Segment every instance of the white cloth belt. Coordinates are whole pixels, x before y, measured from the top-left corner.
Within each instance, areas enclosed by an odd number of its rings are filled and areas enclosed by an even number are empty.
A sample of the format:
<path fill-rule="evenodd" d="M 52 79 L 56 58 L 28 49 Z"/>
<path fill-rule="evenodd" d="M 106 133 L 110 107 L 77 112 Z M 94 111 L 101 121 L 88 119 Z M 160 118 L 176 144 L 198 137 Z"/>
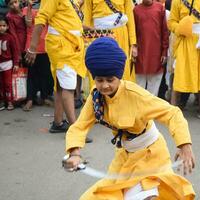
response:
<path fill-rule="evenodd" d="M 140 183 L 135 186 L 127 190 L 124 194 L 124 200 L 143 200 L 147 198 L 148 197 L 153 196 L 157 196 L 159 195 L 158 190 L 158 189 L 159 188 L 155 187 L 149 190 L 144 191 L 142 188 L 141 184 Z"/>
<path fill-rule="evenodd" d="M 192 27 L 192 30 L 193 34 L 198 34 L 199 36 L 198 43 L 197 41 L 196 48 L 199 49 L 200 49 L 200 23 L 194 23 Z"/>
<path fill-rule="evenodd" d="M 159 132 L 155 125 L 154 121 L 152 124 L 152 125 L 149 130 L 148 130 L 144 133 L 140 135 L 132 140 L 122 140 L 122 146 L 129 152 L 135 152 L 139 150 L 143 149 L 149 146 L 155 142 L 158 138 L 159 136 Z"/>
<path fill-rule="evenodd" d="M 105 17 L 98 18 L 94 18 L 94 25 L 95 29 L 111 29 L 119 27 L 126 25 L 126 24 L 128 21 L 128 17 L 124 14 L 122 14 L 122 16 L 118 24 L 116 25 L 114 25 L 115 22 L 119 15 L 119 13 L 116 13 L 109 15 Z"/>
<path fill-rule="evenodd" d="M 12 69 L 13 65 L 13 64 L 12 60 L 8 60 L 10 61 L 7 61 L 0 63 L 0 72 L 5 71 Z"/>
<path fill-rule="evenodd" d="M 56 29 L 51 26 L 48 26 L 48 33 L 55 35 L 60 35 L 60 34 Z M 70 33 L 76 36 L 81 36 L 81 31 L 77 30 L 69 30 Z"/>

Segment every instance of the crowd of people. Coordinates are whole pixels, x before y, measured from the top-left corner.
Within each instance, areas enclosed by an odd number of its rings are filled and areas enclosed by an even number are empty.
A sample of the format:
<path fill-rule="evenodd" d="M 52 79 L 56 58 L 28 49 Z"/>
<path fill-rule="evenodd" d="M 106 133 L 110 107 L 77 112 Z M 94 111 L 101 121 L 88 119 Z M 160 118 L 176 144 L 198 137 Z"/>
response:
<path fill-rule="evenodd" d="M 12 73 L 23 67 L 28 68 L 27 85 L 27 98 L 22 110 L 30 112 L 35 101 L 39 104 L 54 105 L 54 120 L 49 130 L 50 133 L 68 132 L 66 142 L 66 152 L 70 153 L 70 158 L 66 162 L 64 167 L 76 169 L 80 161 L 80 150 L 86 142 L 93 142 L 85 135 L 96 121 L 114 130 L 116 134 L 112 141 L 118 147 L 124 147 L 121 151 L 117 151 L 115 159 L 111 164 L 109 171 L 119 173 L 128 169 L 135 172 L 132 166 L 138 166 L 138 172 L 142 171 L 148 162 L 142 159 L 130 164 L 140 156 L 146 155 L 146 149 L 149 150 L 149 161 L 154 161 L 156 168 L 170 163 L 169 155 L 164 140 L 155 126 L 154 119 L 166 124 L 169 128 L 177 146 L 180 150 L 176 157 L 182 159 L 186 171 L 191 172 L 194 167 L 194 158 L 191 147 L 191 140 L 187 124 L 179 108 L 171 105 L 184 107 L 190 93 L 194 93 L 197 107 L 197 117 L 200 118 L 200 27 L 200 3 L 196 0 L 168 0 L 164 1 L 154 0 L 102 0 L 66 1 L 50 0 L 46 1 L 34 0 L 5 0 L 0 3 L 8 9 L 0 19 L 0 104 L 0 110 L 6 109 L 13 110 L 14 106 L 12 95 Z M 122 200 L 124 194 L 126 200 L 132 199 L 133 194 L 140 196 L 148 193 L 145 199 L 153 199 L 160 195 L 162 199 L 194 199 L 194 192 L 189 182 L 175 175 L 169 170 L 165 174 L 155 175 L 156 179 L 147 178 L 121 182 L 115 190 L 113 181 L 101 181 L 85 194 L 81 199 L 101 199 L 102 195 Z M 91 91 L 78 119 L 76 118 L 75 109 L 83 105 L 83 98 L 80 91 L 85 92 L 81 85 L 86 80 L 87 76 L 89 80 L 88 85 Z M 146 144 L 140 145 L 139 149 L 135 147 L 134 139 L 143 138 L 148 132 L 149 136 L 145 138 Z M 158 163 L 160 151 L 163 151 L 163 158 Z M 128 167 L 123 166 L 123 160 L 130 162 Z M 117 113 L 118 107 L 129 105 Z M 171 187 L 174 183 L 180 186 L 175 189 Z M 155 96 L 165 99 L 172 104 L 161 100 Z M 40 103 L 38 99 L 38 90 L 40 94 Z M 184 132 L 178 131 L 184 126 Z M 48 98 L 53 96 L 54 102 Z M 158 149 L 161 145 L 164 149 Z M 183 189 L 182 185 L 188 186 Z M 133 140 L 133 144 L 128 143 Z M 155 155 L 151 152 L 155 150 Z"/>

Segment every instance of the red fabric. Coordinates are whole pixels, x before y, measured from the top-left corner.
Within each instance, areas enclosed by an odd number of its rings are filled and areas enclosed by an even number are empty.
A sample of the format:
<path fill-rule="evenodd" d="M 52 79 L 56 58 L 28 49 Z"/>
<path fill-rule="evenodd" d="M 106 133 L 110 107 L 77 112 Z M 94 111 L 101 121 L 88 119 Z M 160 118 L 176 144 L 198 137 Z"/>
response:
<path fill-rule="evenodd" d="M 31 41 L 32 37 L 32 33 L 34 28 L 34 20 L 36 16 L 38 11 L 36 9 L 32 9 L 32 16 L 33 22 L 32 20 L 32 25 L 31 27 L 27 27 L 27 38 L 25 48 L 26 51 L 30 46 Z M 40 37 L 40 40 L 37 48 L 37 52 L 39 53 L 43 53 L 47 52 L 45 50 L 45 39 L 47 32 L 47 27 L 46 25 Z M 23 9 L 23 15 L 25 16 L 27 13 L 27 7 Z"/>
<path fill-rule="evenodd" d="M 167 51 L 169 44 L 169 33 L 167 28 L 167 24 L 165 14 L 165 10 L 162 4 L 157 2 L 153 2 L 152 6 L 144 6 L 142 3 L 135 7 L 134 12 L 136 28 L 136 32 L 138 48 L 138 56 L 136 60 L 135 71 L 139 74 L 155 74 L 160 73 L 164 70 L 161 64 L 161 56 L 167 56 Z"/>
<path fill-rule="evenodd" d="M 0 72 L 0 99 L 6 102 L 11 102 L 13 101 L 12 90 L 12 69 L 9 70 Z"/>
<path fill-rule="evenodd" d="M 14 65 L 19 65 L 19 52 L 18 54 L 16 46 L 15 41 L 12 35 L 8 33 L 4 33 L 6 34 L 0 34 L 0 63 L 5 62 L 11 60 L 12 60 Z"/>
<path fill-rule="evenodd" d="M 19 53 L 23 53 L 25 49 L 26 35 L 26 27 L 24 17 L 14 13 L 10 12 L 7 14 L 7 18 L 9 23 L 9 32 L 13 35 L 15 39 L 15 43 L 17 47 Z"/>

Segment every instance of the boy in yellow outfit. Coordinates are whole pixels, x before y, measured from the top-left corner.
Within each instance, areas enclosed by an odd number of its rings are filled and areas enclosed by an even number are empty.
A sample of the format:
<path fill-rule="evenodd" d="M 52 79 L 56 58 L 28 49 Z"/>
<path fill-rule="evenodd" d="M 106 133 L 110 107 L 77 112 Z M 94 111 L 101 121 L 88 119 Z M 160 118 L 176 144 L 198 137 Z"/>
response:
<path fill-rule="evenodd" d="M 198 93 L 199 97 L 199 108 L 198 112 L 200 112 L 200 1 L 196 0 L 173 0 L 169 19 L 168 24 L 170 31 L 175 32 L 176 40 L 174 47 L 175 66 L 174 73 L 174 79 L 173 88 L 175 92 L 172 97 L 172 103 L 176 105 L 177 103 L 177 92 Z M 198 115 L 200 119 L 200 114 L 198 114 Z"/>
<path fill-rule="evenodd" d="M 86 73 L 86 69 L 84 63 L 84 44 L 83 40 L 81 36 L 82 32 L 82 23 L 76 11 L 73 6 L 73 2 L 62 0 L 64 1 L 56 0 L 42 0 L 40 8 L 37 16 L 35 19 L 35 27 L 33 32 L 32 39 L 30 47 L 27 51 L 26 57 L 26 61 L 31 64 L 34 62 L 36 55 L 36 48 L 41 34 L 44 26 L 48 23 L 48 32 L 45 43 L 47 52 L 50 60 L 51 66 L 51 70 L 54 80 L 55 100 L 55 104 L 54 121 L 49 131 L 52 133 L 65 132 L 68 127 L 67 123 L 63 119 L 63 108 L 66 115 L 68 121 L 70 125 L 74 123 L 76 119 L 74 105 L 74 91 L 76 87 L 77 81 L 77 75 L 84 77 Z"/>
<path fill-rule="evenodd" d="M 66 135 L 66 153 L 69 153 L 69 159 L 65 161 L 64 167 L 69 169 L 76 170 L 81 160 L 80 149 L 84 147 L 85 137 L 93 125 L 97 122 L 110 128 L 113 130 L 114 138 L 110 141 L 117 146 L 115 156 L 109 167 L 108 174 L 123 175 L 130 175 L 123 179 L 118 178 L 114 179 L 105 178 L 99 181 L 87 191 L 83 195 L 79 200 L 103 200 L 107 199 L 112 200 L 149 200 L 153 199 L 168 200 L 178 200 L 182 199 L 189 200 L 193 200 L 195 195 L 192 186 L 187 180 L 173 172 L 169 153 L 164 139 L 154 123 L 153 120 L 163 123 L 168 127 L 173 138 L 179 150 L 176 155 L 176 159 L 182 160 L 185 174 L 192 171 L 195 163 L 192 151 L 190 134 L 188 128 L 187 122 L 184 118 L 180 109 L 169 104 L 165 101 L 154 96 L 144 89 L 132 82 L 120 80 L 123 75 L 126 58 L 125 54 L 114 39 L 103 37 L 95 40 L 87 49 L 85 60 L 87 67 L 95 81 L 96 86 L 90 94 L 84 106 L 78 119 L 69 129 Z"/>

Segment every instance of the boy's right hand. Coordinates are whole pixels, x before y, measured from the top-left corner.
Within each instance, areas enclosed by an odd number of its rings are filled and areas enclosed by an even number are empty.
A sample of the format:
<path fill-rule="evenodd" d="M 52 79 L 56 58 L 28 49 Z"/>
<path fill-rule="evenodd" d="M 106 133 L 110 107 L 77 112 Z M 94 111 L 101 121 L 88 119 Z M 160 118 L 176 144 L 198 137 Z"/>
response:
<path fill-rule="evenodd" d="M 78 166 L 81 162 L 81 156 L 78 154 L 71 154 L 69 158 L 65 159 L 65 156 L 62 162 L 63 167 L 67 170 L 70 171 L 76 171 L 78 168 Z"/>
<path fill-rule="evenodd" d="M 13 67 L 13 71 L 16 72 L 19 68 L 20 67 L 16 65 Z"/>

